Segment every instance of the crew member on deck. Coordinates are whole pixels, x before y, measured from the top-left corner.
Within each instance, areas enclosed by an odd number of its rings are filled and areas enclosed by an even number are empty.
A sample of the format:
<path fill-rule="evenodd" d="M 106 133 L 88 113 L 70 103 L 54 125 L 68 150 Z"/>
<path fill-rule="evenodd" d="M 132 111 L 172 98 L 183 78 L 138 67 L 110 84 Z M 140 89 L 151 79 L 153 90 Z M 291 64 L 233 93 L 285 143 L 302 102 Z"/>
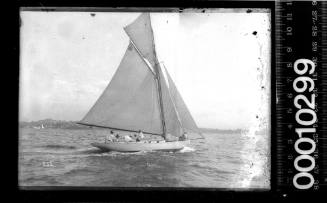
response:
<path fill-rule="evenodd" d="M 187 133 L 185 131 L 179 139 L 180 141 L 184 141 L 187 140 Z"/>
<path fill-rule="evenodd" d="M 113 131 L 110 131 L 110 135 L 109 133 L 106 137 L 105 143 L 106 141 L 106 143 L 113 142 L 115 138 Z"/>
<path fill-rule="evenodd" d="M 139 136 L 142 140 L 144 137 L 144 135 L 142 131 L 140 129 L 139 132 Z"/>
<path fill-rule="evenodd" d="M 137 142 L 141 141 L 140 140 L 138 134 L 133 134 L 132 137 L 132 139 L 136 141 Z"/>
<path fill-rule="evenodd" d="M 125 135 L 124 138 L 126 142 L 130 142 L 134 140 L 128 135 Z"/>
<path fill-rule="evenodd" d="M 115 141 L 119 142 L 119 139 L 120 137 L 118 133 L 115 135 L 116 140 L 115 138 L 114 142 Z"/>

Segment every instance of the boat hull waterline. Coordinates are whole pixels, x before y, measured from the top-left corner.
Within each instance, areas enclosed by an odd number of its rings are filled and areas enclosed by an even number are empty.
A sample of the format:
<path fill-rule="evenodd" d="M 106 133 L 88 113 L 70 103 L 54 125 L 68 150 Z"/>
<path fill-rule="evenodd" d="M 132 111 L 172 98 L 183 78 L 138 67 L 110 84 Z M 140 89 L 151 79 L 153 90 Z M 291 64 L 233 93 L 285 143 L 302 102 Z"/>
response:
<path fill-rule="evenodd" d="M 163 142 L 120 142 L 100 143 L 92 143 L 91 145 L 100 149 L 104 151 L 110 151 L 125 152 L 129 152 L 150 151 L 177 151 L 182 149 L 186 146 L 190 144 L 190 140 L 186 140 L 184 141 Z"/>

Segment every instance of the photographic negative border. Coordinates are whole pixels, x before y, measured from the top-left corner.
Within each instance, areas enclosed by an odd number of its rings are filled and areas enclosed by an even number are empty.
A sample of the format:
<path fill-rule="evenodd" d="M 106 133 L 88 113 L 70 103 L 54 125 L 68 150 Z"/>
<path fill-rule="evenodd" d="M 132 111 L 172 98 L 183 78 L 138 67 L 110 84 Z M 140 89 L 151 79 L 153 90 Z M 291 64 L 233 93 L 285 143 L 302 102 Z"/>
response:
<path fill-rule="evenodd" d="M 126 201 L 148 201 L 152 202 L 161 201 L 219 201 L 222 199 L 240 198 L 250 198 L 259 199 L 268 197 L 272 198 L 281 196 L 276 191 L 276 170 L 275 166 L 276 156 L 276 141 L 274 136 L 275 132 L 276 122 L 275 116 L 276 106 L 275 90 L 276 86 L 275 63 L 275 34 L 275 2 L 271 1 L 257 2 L 249 1 L 225 1 L 221 2 L 213 1 L 192 1 L 166 2 L 122 2 L 118 3 L 80 2 L 79 3 L 67 1 L 63 2 L 43 1 L 21 1 L 16 7 L 19 17 L 19 11 L 80 11 L 98 12 L 115 11 L 131 11 L 131 9 L 137 12 L 147 10 L 152 11 L 179 12 L 186 8 L 265 8 L 270 9 L 271 13 L 271 60 L 271 67 L 270 74 L 271 86 L 270 95 L 271 93 L 270 110 L 270 136 L 271 163 L 270 182 L 271 187 L 270 191 L 263 190 L 247 191 L 231 191 L 226 189 L 214 188 L 118 188 L 88 187 L 66 187 L 62 186 L 56 187 L 43 187 L 23 188 L 18 188 L 17 169 L 15 174 L 17 182 L 16 189 L 21 199 L 38 199 L 46 201 L 119 201 L 117 202 Z M 18 42 L 14 50 L 19 50 L 19 37 L 18 33 Z M 18 148 L 16 152 L 14 159 L 18 158 Z M 18 144 L 18 131 L 16 140 Z M 17 54 L 19 59 L 19 51 L 15 54 Z M 19 65 L 17 69 L 19 73 Z"/>

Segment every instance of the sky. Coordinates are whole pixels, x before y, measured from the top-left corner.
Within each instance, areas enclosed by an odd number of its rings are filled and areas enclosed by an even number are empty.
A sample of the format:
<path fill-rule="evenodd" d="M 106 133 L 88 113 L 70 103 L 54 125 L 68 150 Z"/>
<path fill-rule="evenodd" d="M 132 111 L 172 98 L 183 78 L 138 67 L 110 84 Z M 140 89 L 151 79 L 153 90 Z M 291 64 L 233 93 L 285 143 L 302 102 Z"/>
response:
<path fill-rule="evenodd" d="M 199 127 L 226 129 L 247 128 L 257 124 L 268 122 L 270 113 L 270 14 L 267 10 L 255 10 L 248 14 L 245 9 L 216 9 L 201 13 L 191 10 L 181 13 L 151 13 L 151 17 L 155 38 L 156 49 L 159 61 L 164 63 L 190 111 L 195 121 Z M 19 100 L 20 108 L 20 120 L 25 121 L 39 120 L 49 118 L 60 120 L 81 120 L 92 106 L 109 83 L 119 64 L 130 41 L 122 28 L 135 20 L 141 13 L 125 13 L 93 12 L 94 16 L 89 12 L 38 12 L 24 11 L 20 14 L 22 22 L 20 34 L 21 49 L 20 58 L 20 96 Z"/>

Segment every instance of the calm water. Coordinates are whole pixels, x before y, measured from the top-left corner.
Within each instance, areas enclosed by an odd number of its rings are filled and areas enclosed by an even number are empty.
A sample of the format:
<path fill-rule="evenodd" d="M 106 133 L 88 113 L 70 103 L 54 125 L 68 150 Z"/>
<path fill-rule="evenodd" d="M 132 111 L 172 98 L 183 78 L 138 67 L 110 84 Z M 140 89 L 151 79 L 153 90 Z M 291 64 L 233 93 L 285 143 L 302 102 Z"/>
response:
<path fill-rule="evenodd" d="M 268 147 L 266 143 L 254 142 L 253 137 L 243 136 L 239 134 L 204 134 L 206 140 L 192 140 L 190 146 L 178 152 L 145 152 L 131 153 L 103 152 L 91 146 L 90 143 L 97 141 L 102 143 L 104 138 L 93 130 L 40 129 L 20 128 L 19 178 L 20 186 L 97 186 L 120 187 L 200 187 L 223 188 L 269 188 L 269 178 L 267 152 Z M 99 136 L 91 136 L 97 134 Z"/>

